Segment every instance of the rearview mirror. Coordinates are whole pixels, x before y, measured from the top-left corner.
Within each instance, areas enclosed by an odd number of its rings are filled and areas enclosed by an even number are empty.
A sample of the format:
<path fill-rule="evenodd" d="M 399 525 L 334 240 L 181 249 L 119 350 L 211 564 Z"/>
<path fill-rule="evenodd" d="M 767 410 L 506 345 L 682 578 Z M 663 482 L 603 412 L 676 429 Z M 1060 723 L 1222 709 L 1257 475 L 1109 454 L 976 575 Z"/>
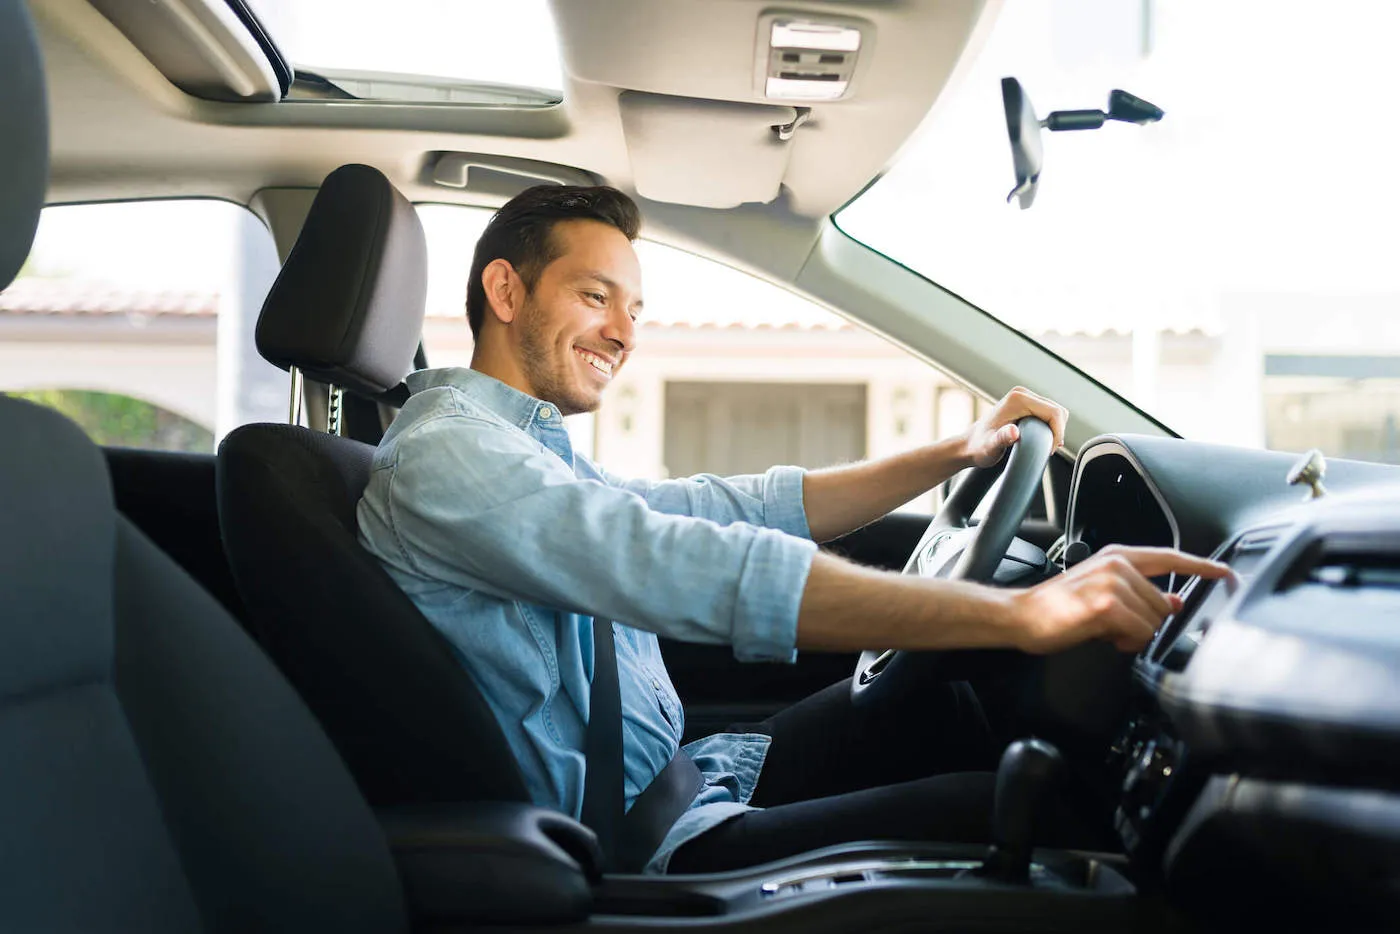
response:
<path fill-rule="evenodd" d="M 1017 199 L 1022 210 L 1029 208 L 1034 201 L 1042 166 L 1041 128 L 1056 132 L 1098 129 L 1109 120 L 1141 126 L 1161 120 L 1164 114 L 1162 109 L 1121 89 L 1110 91 L 1108 110 L 1065 110 L 1052 112 L 1043 120 L 1038 120 L 1027 95 L 1017 79 L 1005 76 L 1001 82 L 1003 102 L 1012 152 L 1016 184 L 1007 198 L 1007 202 Z"/>
<path fill-rule="evenodd" d="M 1042 150 L 1040 136 L 1040 125 L 1033 108 L 1018 80 L 1012 76 L 1001 80 L 1002 95 L 1015 172 L 1015 186 L 1007 197 L 1007 203 L 1018 198 L 1020 209 L 1027 209 L 1033 203 L 1042 167 Z"/>

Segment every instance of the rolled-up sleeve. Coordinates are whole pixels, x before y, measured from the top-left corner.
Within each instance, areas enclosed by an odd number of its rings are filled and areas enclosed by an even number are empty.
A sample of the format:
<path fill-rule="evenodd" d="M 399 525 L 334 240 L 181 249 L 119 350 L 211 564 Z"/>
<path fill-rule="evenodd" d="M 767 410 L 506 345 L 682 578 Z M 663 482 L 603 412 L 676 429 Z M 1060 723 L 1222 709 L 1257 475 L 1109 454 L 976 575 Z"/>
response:
<path fill-rule="evenodd" d="M 670 492 L 665 497 L 685 496 L 744 503 L 746 508 L 712 509 L 714 517 L 663 510 L 642 493 L 601 482 L 577 478 L 565 463 L 531 438 L 469 415 L 444 415 L 417 426 L 397 440 L 397 451 L 379 482 L 388 482 L 386 520 L 404 561 L 421 574 L 509 599 L 604 617 L 681 641 L 731 644 L 742 660 L 790 660 L 795 656 L 797 610 L 816 547 L 809 537 L 801 507 L 801 471 L 791 468 L 769 471 L 745 490 L 714 477 L 721 489 Z"/>
<path fill-rule="evenodd" d="M 631 479 L 622 480 L 600 470 L 607 482 L 643 497 L 651 508 L 663 513 L 708 518 L 718 523 L 743 522 L 778 530 L 801 538 L 811 539 L 803 498 L 804 469 L 794 466 L 776 466 L 761 474 L 721 477 L 709 474 L 659 481 Z"/>

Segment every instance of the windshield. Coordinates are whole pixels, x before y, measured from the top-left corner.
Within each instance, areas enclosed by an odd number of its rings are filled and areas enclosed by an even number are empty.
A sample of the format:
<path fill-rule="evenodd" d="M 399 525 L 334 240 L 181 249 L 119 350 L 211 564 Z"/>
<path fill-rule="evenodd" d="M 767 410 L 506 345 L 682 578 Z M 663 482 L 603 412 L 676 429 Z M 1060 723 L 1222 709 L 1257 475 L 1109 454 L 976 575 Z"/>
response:
<path fill-rule="evenodd" d="M 1389 0 L 1327 4 L 1262 0 L 1006 0 L 982 48 L 889 173 L 835 217 L 842 230 L 1035 338 L 1188 438 L 1293 450 L 1321 447 L 1327 455 L 1400 463 L 1400 267 L 1395 162 L 1400 146 L 1390 95 L 1396 88 L 1393 40 L 1400 31 L 1400 5 Z M 1028 211 L 1006 202 L 1015 181 L 999 84 L 1005 75 L 1018 78 L 1040 118 L 1054 110 L 1105 108 L 1110 89 L 1121 88 L 1164 109 L 1162 122 L 1141 126 L 1111 122 L 1096 131 L 1041 133 L 1044 161 L 1038 193 Z"/>

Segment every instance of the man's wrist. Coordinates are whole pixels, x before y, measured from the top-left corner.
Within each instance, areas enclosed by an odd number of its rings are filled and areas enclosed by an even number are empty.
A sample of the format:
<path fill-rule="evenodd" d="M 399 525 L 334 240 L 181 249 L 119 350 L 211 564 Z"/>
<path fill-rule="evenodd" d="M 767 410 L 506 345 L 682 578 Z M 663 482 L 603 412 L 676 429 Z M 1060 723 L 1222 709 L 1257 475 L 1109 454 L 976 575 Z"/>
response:
<path fill-rule="evenodd" d="M 971 427 L 947 439 L 949 447 L 947 454 L 955 473 L 974 465 L 974 460 L 971 441 Z"/>
<path fill-rule="evenodd" d="M 985 620 L 988 635 L 989 647 L 1023 649 L 1026 633 L 1026 628 L 1024 607 L 1019 597 L 1020 591 L 989 588 Z"/>

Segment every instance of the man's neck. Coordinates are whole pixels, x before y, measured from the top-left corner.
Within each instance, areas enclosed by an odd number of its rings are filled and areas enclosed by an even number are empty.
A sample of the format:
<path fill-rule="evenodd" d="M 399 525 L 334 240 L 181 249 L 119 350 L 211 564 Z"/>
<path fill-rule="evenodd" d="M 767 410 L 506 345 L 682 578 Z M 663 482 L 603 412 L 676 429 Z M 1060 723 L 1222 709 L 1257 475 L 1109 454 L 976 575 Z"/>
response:
<path fill-rule="evenodd" d="M 513 356 L 496 352 L 485 346 L 487 342 L 483 341 L 478 343 L 474 350 L 470 368 L 494 379 L 528 396 L 536 397 L 535 392 Z"/>

